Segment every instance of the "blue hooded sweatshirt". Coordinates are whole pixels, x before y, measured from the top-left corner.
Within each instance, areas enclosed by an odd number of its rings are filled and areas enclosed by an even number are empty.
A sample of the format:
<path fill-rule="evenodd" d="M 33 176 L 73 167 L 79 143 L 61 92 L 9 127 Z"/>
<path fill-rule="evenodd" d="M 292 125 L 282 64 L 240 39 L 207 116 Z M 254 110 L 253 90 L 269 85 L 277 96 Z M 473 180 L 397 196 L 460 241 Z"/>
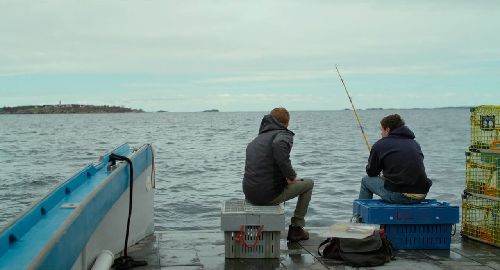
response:
<path fill-rule="evenodd" d="M 384 188 L 390 191 L 404 193 L 411 193 L 424 194 L 428 192 L 432 184 L 431 180 L 427 178 L 423 161 L 424 157 L 419 144 L 414 140 L 415 136 L 413 132 L 406 126 L 403 126 L 393 129 L 388 136 L 377 141 L 372 147 L 366 168 L 366 171 L 369 176 L 378 176 L 382 171 L 384 180 Z"/>

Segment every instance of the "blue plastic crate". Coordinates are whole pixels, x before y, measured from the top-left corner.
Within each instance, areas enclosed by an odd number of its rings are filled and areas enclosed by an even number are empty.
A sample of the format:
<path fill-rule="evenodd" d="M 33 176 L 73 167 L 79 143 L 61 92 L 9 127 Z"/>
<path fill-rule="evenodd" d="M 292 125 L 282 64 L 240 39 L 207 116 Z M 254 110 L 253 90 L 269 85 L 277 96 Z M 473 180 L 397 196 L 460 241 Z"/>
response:
<path fill-rule="evenodd" d="M 374 200 L 365 199 L 361 200 L 355 200 L 353 203 L 353 214 L 361 217 L 363 223 L 380 224 L 454 224 L 459 222 L 459 206 L 451 206 L 446 202 L 439 202 L 435 200 L 425 200 L 418 204 L 393 204 L 385 202 L 381 200 Z"/>
<path fill-rule="evenodd" d="M 408 249 L 450 249 L 452 224 L 405 224 L 401 225 L 391 224 L 386 225 L 382 225 L 388 238 L 391 242 L 393 247 L 395 250 Z"/>
<path fill-rule="evenodd" d="M 435 200 L 426 200 L 419 204 L 408 205 L 400 204 L 392 204 L 379 200 L 355 200 L 353 204 L 353 214 L 358 215 L 363 223 L 378 224 L 382 225 L 388 238 L 396 250 L 405 249 L 450 249 L 451 233 L 452 225 L 459 221 L 459 206 L 451 206 L 445 202 L 439 202 Z"/>

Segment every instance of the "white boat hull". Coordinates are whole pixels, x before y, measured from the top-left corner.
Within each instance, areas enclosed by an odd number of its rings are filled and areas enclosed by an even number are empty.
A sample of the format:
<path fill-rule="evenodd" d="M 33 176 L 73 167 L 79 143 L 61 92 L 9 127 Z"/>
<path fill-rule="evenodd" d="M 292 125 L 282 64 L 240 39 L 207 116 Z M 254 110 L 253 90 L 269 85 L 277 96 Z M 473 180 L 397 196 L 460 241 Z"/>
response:
<path fill-rule="evenodd" d="M 71 269 L 74 270 L 85 270 L 91 267 L 102 250 L 111 250 L 115 255 L 123 251 L 126 228 L 128 210 L 129 194 L 129 188 L 128 188 L 108 212 L 94 232 L 83 250 Z M 133 207 L 130 226 L 128 246 L 131 246 L 147 236 L 154 233 L 154 210 L 153 206 L 154 194 L 154 189 L 152 188 L 151 169 L 151 165 L 147 170 L 140 175 L 138 179 L 134 181 L 133 194 Z"/>

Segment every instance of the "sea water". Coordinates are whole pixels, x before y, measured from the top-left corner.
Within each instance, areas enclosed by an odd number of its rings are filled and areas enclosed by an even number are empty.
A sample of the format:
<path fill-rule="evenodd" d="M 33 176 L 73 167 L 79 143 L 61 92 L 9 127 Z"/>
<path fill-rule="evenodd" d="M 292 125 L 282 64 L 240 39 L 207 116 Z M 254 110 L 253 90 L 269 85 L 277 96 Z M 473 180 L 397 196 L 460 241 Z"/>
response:
<path fill-rule="evenodd" d="M 99 156 L 126 142 L 135 145 L 151 142 L 155 149 L 156 172 L 155 223 L 157 230 L 217 229 L 220 225 L 220 209 L 222 201 L 231 198 L 242 198 L 241 183 L 244 167 L 246 145 L 257 135 L 261 119 L 266 112 L 166 113 L 90 114 L 28 115 L 0 115 L 0 226 L 4 225 L 38 198 L 44 195 L 55 185 L 68 178 L 91 162 L 97 162 Z M 292 164 L 299 176 L 312 178 L 315 182 L 312 200 L 306 218 L 307 226 L 328 226 L 336 222 L 348 222 L 352 212 L 352 201 L 357 198 L 361 179 L 365 173 L 368 151 L 351 110 L 336 111 L 292 111 L 289 129 L 295 133 L 294 144 L 291 154 Z M 359 112 L 368 139 L 372 145 L 380 138 L 379 120 L 388 114 L 399 113 L 414 132 L 424 154 L 427 174 L 434 182 L 428 197 L 459 205 L 465 184 L 465 152 L 470 142 L 469 109 L 409 109 L 405 110 L 363 110 Z M 294 199 L 285 205 L 287 218 L 292 215 L 295 204 Z"/>

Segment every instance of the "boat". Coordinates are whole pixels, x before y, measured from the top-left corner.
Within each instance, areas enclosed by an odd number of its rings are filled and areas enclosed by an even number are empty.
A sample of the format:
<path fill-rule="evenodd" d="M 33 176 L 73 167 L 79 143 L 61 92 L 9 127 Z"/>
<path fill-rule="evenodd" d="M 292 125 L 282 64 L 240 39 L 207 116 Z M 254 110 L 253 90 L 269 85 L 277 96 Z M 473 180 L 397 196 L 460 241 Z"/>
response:
<path fill-rule="evenodd" d="M 154 233 L 154 212 L 153 205 L 155 185 L 153 147 L 148 143 L 136 148 L 123 144 L 101 157 L 96 164 L 90 164 L 74 175 L 56 186 L 0 230 L 0 269 L 89 269 L 98 260 L 106 263 L 113 262 L 114 254 L 125 253 L 115 261 L 115 265 L 120 262 L 131 264 L 135 262 L 127 254 L 127 248 L 144 238 Z"/>

